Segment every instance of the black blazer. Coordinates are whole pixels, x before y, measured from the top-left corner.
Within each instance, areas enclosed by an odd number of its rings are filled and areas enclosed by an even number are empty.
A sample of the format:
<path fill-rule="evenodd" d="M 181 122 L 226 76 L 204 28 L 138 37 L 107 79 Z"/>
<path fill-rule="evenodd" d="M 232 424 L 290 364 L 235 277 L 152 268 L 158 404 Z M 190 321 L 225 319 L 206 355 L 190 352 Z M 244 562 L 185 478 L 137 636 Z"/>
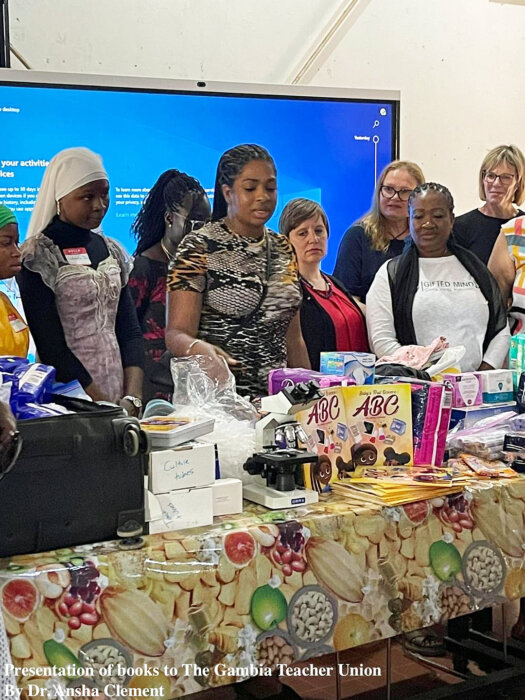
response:
<path fill-rule="evenodd" d="M 306 284 L 301 280 L 303 299 L 300 311 L 301 330 L 308 352 L 312 369 L 319 372 L 321 352 L 336 350 L 336 338 L 335 329 L 331 318 L 314 297 Z M 364 321 L 364 316 L 359 307 L 348 293 L 342 283 L 332 276 L 324 274 L 329 278 L 333 285 L 346 295 L 352 304 L 356 307 Z"/>

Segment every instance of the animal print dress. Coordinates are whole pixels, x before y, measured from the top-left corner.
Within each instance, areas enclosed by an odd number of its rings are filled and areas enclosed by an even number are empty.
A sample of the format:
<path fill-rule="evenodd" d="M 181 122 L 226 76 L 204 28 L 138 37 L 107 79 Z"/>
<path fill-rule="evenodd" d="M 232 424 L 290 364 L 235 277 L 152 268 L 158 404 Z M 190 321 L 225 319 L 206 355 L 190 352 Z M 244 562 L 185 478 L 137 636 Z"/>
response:
<path fill-rule="evenodd" d="M 168 272 L 167 292 L 179 290 L 200 292 L 203 296 L 198 338 L 220 347 L 241 363 L 239 368 L 233 368 L 239 394 L 252 396 L 266 394 L 268 372 L 272 369 L 287 366 L 286 334 L 291 321 L 299 309 L 302 298 L 295 257 L 289 241 L 283 236 L 267 229 L 262 239 L 255 241 L 230 231 L 223 222 L 212 222 L 198 231 L 186 235 L 179 246 L 176 259 Z"/>

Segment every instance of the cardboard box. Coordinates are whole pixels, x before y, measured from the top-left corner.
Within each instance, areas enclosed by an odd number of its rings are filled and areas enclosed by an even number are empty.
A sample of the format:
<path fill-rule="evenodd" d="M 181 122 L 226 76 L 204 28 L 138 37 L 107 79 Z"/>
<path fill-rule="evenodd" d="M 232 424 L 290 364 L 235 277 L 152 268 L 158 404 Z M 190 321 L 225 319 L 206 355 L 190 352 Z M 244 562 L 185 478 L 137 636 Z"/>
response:
<path fill-rule="evenodd" d="M 372 385 L 374 382 L 376 356 L 370 353 L 348 352 L 320 352 L 320 372 L 331 375 L 344 376 L 350 378 L 354 381 L 356 385 Z"/>
<path fill-rule="evenodd" d="M 514 398 L 514 375 L 513 370 L 488 370 L 481 373 L 483 396 L 483 403 L 503 403 L 512 401 Z"/>
<path fill-rule="evenodd" d="M 217 479 L 212 486 L 213 496 L 213 516 L 226 515 L 241 513 L 243 509 L 243 501 L 242 480 L 234 478 Z"/>
<path fill-rule="evenodd" d="M 213 493 L 211 485 L 203 488 L 185 489 L 179 489 L 170 493 L 155 495 L 162 511 L 162 518 L 150 522 L 149 527 L 150 535 L 171 530 L 179 530 L 209 525 L 213 524 Z"/>
<path fill-rule="evenodd" d="M 481 373 L 477 372 L 469 372 L 471 373 L 449 374 L 444 374 L 443 379 L 449 382 L 452 386 L 452 404 L 453 408 L 462 408 L 481 405 L 483 402 Z"/>
<path fill-rule="evenodd" d="M 496 403 L 461 409 L 453 409 L 449 426 L 450 430 L 456 426 L 459 421 L 463 421 L 463 428 L 469 428 L 475 425 L 478 421 L 507 412 L 513 411 L 517 411 L 517 406 L 516 402 L 508 402 L 500 404 Z"/>
<path fill-rule="evenodd" d="M 149 489 L 153 494 L 167 493 L 179 489 L 184 489 L 207 486 L 213 483 L 215 479 L 215 445 L 202 441 L 194 441 L 166 450 L 155 450 L 150 453 L 149 460 Z"/>

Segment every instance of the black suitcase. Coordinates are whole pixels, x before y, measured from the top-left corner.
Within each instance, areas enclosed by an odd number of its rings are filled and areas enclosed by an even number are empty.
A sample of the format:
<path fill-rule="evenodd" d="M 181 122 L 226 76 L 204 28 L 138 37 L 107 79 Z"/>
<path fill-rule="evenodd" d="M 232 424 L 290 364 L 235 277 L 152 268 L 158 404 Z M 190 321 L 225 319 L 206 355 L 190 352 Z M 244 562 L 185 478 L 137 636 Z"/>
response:
<path fill-rule="evenodd" d="M 118 536 L 135 535 L 141 532 L 144 525 L 144 477 L 147 467 L 148 440 L 137 419 L 128 417 L 121 407 L 96 404 L 86 401 L 55 396 L 53 400 L 78 413 L 55 417 L 18 421 L 18 427 L 22 440 L 21 452 L 13 467 L 0 481 L 0 557 L 48 550 L 113 539 Z"/>

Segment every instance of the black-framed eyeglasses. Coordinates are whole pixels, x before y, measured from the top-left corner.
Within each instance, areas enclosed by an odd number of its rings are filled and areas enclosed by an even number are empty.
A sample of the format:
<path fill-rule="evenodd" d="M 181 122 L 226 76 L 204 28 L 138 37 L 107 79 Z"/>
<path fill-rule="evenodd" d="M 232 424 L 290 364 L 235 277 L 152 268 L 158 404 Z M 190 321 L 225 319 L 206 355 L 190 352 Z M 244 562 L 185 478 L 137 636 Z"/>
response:
<path fill-rule="evenodd" d="M 516 175 L 508 173 L 498 174 L 491 171 L 483 171 L 482 175 L 485 180 L 490 183 L 495 183 L 498 178 L 502 185 L 508 186 L 515 180 Z"/>
<path fill-rule="evenodd" d="M 11 471 L 19 456 L 21 451 L 23 442 L 22 437 L 19 431 L 15 430 L 10 432 L 9 441 L 4 445 L 0 445 L 0 481 Z"/>
<path fill-rule="evenodd" d="M 408 201 L 409 197 L 413 190 L 411 189 L 405 188 L 398 190 L 391 186 L 387 186 L 383 185 L 380 189 L 381 193 L 384 197 L 388 199 L 392 199 L 397 194 L 399 199 L 402 201 Z"/>

